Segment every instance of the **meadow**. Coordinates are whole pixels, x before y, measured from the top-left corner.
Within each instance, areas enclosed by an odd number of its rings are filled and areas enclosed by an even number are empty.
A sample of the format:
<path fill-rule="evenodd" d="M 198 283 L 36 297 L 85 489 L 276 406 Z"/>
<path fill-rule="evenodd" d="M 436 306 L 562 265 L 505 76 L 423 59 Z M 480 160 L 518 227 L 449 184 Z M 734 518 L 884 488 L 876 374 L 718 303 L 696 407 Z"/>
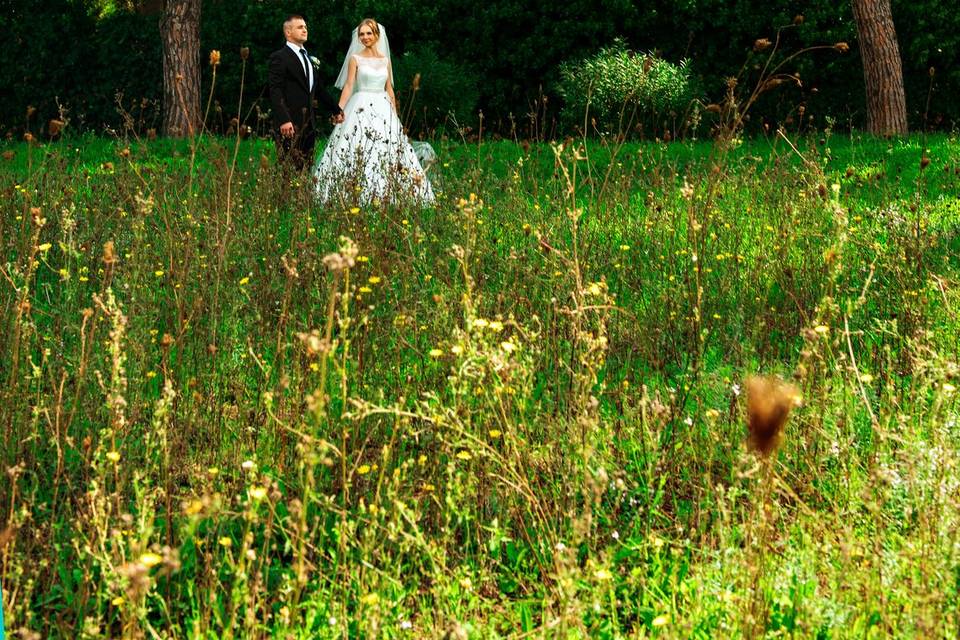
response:
<path fill-rule="evenodd" d="M 960 140 L 949 133 L 887 141 L 826 129 L 721 142 L 437 141 L 436 207 L 421 210 L 384 204 L 331 210 L 316 205 L 304 180 L 285 186 L 267 141 L 211 137 L 189 141 L 86 138 L 0 145 L 0 377 L 0 572 L 8 633 L 14 638 L 738 638 L 952 638 L 960 634 L 960 433 L 957 404 L 960 288 Z M 766 402 L 787 419 L 782 435 L 764 443 L 746 427 Z"/>

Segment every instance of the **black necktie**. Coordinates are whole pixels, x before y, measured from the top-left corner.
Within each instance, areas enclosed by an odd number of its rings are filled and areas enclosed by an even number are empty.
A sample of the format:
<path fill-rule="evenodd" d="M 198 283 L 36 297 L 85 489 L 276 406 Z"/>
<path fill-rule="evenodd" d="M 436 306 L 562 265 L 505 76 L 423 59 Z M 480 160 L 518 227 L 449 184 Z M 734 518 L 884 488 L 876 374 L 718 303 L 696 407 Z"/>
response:
<path fill-rule="evenodd" d="M 307 82 L 309 88 L 310 83 L 310 79 L 309 68 L 310 63 L 306 51 L 302 47 L 299 51 L 303 59 L 304 65 L 304 71 Z"/>

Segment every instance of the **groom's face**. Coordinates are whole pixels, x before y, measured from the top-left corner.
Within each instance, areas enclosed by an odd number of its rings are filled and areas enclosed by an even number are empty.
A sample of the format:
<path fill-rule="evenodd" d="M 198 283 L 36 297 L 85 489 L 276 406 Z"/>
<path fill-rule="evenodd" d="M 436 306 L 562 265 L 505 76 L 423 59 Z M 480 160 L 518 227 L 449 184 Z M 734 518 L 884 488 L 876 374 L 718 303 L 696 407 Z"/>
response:
<path fill-rule="evenodd" d="M 294 19 L 285 25 L 285 36 L 290 41 L 300 45 L 306 43 L 308 35 L 307 27 L 305 21 L 301 19 Z"/>

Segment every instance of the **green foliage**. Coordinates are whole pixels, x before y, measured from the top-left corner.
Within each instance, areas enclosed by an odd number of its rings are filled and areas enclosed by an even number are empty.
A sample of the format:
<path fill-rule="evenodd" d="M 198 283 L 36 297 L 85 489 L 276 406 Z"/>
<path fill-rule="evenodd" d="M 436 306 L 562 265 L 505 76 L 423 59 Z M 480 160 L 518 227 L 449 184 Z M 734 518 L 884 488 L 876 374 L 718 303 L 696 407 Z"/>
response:
<path fill-rule="evenodd" d="M 432 129 L 452 118 L 453 123 L 468 123 L 474 120 L 479 97 L 479 90 L 476 82 L 477 72 L 468 65 L 439 57 L 431 48 L 406 51 L 402 56 L 395 57 L 393 62 L 395 87 L 399 100 L 401 112 L 405 117 L 405 125 L 413 131 L 423 131 Z M 418 86 L 414 90 L 415 79 Z"/>
<path fill-rule="evenodd" d="M 676 131 L 677 127 L 686 128 L 685 116 L 691 112 L 695 97 L 686 60 L 673 64 L 649 54 L 639 54 L 627 49 L 624 42 L 619 40 L 592 57 L 576 63 L 566 63 L 560 68 L 561 82 L 557 93 L 565 100 L 564 114 L 568 122 L 582 124 L 586 118 L 595 123 L 587 126 L 587 133 L 632 133 Z"/>

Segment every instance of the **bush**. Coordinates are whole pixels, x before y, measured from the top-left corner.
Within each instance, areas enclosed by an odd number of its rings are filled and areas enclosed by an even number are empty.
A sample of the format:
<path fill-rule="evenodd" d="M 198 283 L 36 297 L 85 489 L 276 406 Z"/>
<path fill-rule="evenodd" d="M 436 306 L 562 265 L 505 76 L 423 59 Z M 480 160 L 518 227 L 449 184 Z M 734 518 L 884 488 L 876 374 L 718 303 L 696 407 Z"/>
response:
<path fill-rule="evenodd" d="M 588 126 L 588 132 L 637 134 L 675 130 L 683 127 L 685 116 L 696 96 L 686 60 L 673 64 L 650 54 L 639 54 L 627 49 L 623 41 L 617 39 L 612 47 L 602 49 L 597 55 L 579 62 L 562 64 L 560 72 L 561 76 L 558 92 L 565 102 L 563 117 L 568 125 L 583 126 L 584 114 L 589 111 L 591 122 Z"/>
<path fill-rule="evenodd" d="M 474 122 L 479 96 L 477 73 L 464 65 L 440 58 L 431 48 L 409 50 L 401 56 L 395 56 L 393 61 L 395 86 L 405 126 L 417 133 L 436 128 L 450 116 L 461 124 Z M 420 75 L 415 87 L 415 78 Z"/>

